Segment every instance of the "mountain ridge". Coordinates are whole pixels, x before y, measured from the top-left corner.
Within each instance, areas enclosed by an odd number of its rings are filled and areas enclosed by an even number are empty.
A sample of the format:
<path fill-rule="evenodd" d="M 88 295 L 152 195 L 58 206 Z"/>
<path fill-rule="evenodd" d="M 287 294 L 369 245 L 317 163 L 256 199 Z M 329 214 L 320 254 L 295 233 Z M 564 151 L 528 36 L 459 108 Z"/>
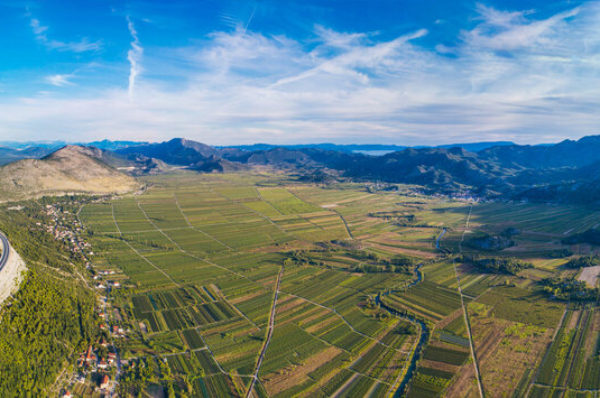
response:
<path fill-rule="evenodd" d="M 93 158 L 110 167 L 126 170 L 131 175 L 155 174 L 182 167 L 200 172 L 231 172 L 261 166 L 292 171 L 306 181 L 324 181 L 341 178 L 357 181 L 375 181 L 421 185 L 435 192 L 447 194 L 469 193 L 486 198 L 502 197 L 515 200 L 600 202 L 600 188 L 597 195 L 595 188 L 600 181 L 600 136 L 588 136 L 577 140 L 566 140 L 553 145 L 518 145 L 502 141 L 501 145 L 491 146 L 483 145 L 483 149 L 470 151 L 460 146 L 407 148 L 377 156 L 350 151 L 355 146 L 346 146 L 341 150 L 327 148 L 337 148 L 336 144 L 322 144 L 326 147 L 309 146 L 275 147 L 264 144 L 266 149 L 250 150 L 239 147 L 215 147 L 183 138 L 175 138 L 165 142 L 123 146 L 113 150 L 84 147 L 67 146 L 39 160 L 44 161 L 56 160 L 62 152 L 73 152 Z M 32 159 L 30 165 L 35 168 L 37 164 Z"/>

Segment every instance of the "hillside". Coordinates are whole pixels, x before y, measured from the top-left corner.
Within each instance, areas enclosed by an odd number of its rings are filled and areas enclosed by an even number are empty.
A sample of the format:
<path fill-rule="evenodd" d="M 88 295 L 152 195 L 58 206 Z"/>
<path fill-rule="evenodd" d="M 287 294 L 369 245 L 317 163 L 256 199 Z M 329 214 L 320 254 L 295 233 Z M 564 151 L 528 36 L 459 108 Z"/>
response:
<path fill-rule="evenodd" d="M 140 185 L 132 178 L 107 165 L 102 159 L 111 155 L 99 149 L 86 147 L 72 146 L 67 146 L 41 159 L 23 159 L 6 165 L 0 168 L 0 195 L 3 201 L 23 199 L 42 195 L 67 193 L 71 192 L 96 194 L 123 193 L 137 189 Z"/>
<path fill-rule="evenodd" d="M 410 147 L 391 144 L 337 144 L 329 143 L 307 144 L 285 145 L 275 145 L 263 143 L 258 143 L 251 145 L 237 145 L 217 147 L 222 150 L 232 150 L 234 149 L 246 151 L 264 151 L 276 148 L 284 148 L 293 150 L 310 148 L 350 153 L 364 153 L 369 154 L 401 151 Z M 492 141 L 490 142 L 460 143 L 445 145 L 440 145 L 432 148 L 450 148 L 459 147 L 469 151 L 478 151 L 497 146 L 516 145 L 512 142 L 508 141 Z M 430 148 L 427 146 L 417 146 L 413 148 Z"/>
<path fill-rule="evenodd" d="M 166 142 L 147 144 L 118 149 L 116 152 L 120 154 L 127 155 L 136 154 L 158 159 L 170 164 L 183 166 L 187 166 L 202 160 L 218 155 L 218 150 L 210 146 L 194 141 L 188 140 L 181 138 L 176 138 Z"/>
<path fill-rule="evenodd" d="M 360 180 L 378 180 L 390 182 L 426 185 L 444 191 L 455 191 L 470 186 L 482 190 L 493 184 L 506 173 L 494 163 L 479 159 L 477 155 L 460 148 L 411 148 L 379 156 L 373 156 L 312 148 L 290 149 L 280 147 L 271 149 L 226 156 L 231 160 L 257 165 L 266 165 L 285 168 L 299 168 L 328 169 L 347 177 Z"/>
<path fill-rule="evenodd" d="M 99 141 L 99 145 L 109 149 L 86 149 L 88 155 L 116 169 L 132 175 L 161 174 L 181 167 L 200 172 L 233 172 L 260 166 L 291 171 L 307 180 L 337 178 L 344 178 L 359 181 L 377 180 L 383 182 L 416 184 L 425 186 L 432 192 L 446 193 L 469 192 L 484 197 L 502 197 L 510 199 L 550 202 L 597 202 L 596 182 L 600 179 L 597 167 L 600 163 L 600 136 L 588 136 L 576 141 L 568 140 L 552 145 L 518 145 L 508 142 L 461 144 L 454 146 L 404 148 L 399 146 L 322 144 L 277 146 L 262 144 L 247 146 L 214 147 L 195 141 L 179 138 L 159 143 Z M 377 157 L 358 150 L 396 150 Z M 30 160 L 20 166 L 16 164 L 10 167 L 43 167 L 36 161 Z M 14 190 L 19 182 L 9 181 L 5 190 Z M 29 157 L 39 153 L 39 149 L 31 149 Z M 31 181 L 24 184 L 39 186 Z M 49 189 L 42 184 L 40 190 Z"/>
<path fill-rule="evenodd" d="M 495 162 L 504 167 L 515 168 L 522 168 L 543 169 L 563 167 L 582 167 L 600 161 L 600 136 L 587 136 L 575 141 L 569 139 L 553 145 L 519 145 L 497 146 L 484 149 L 478 152 L 478 156 L 483 160 Z"/>

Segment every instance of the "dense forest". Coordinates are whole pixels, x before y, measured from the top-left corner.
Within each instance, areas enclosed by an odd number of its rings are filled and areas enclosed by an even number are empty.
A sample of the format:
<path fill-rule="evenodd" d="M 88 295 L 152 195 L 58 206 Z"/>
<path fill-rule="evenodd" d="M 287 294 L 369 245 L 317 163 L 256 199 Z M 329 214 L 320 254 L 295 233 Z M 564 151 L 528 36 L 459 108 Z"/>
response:
<path fill-rule="evenodd" d="M 60 370 L 73 353 L 82 350 L 94 337 L 94 296 L 73 273 L 75 267 L 83 267 L 83 261 L 75 256 L 69 256 L 65 246 L 35 224 L 44 220 L 43 202 L 25 202 L 22 208 L 9 210 L 5 207 L 0 208 L 0 228 L 6 235 L 26 263 L 28 270 L 19 291 L 3 304 L 0 315 L 0 397 L 21 396 L 48 396 L 46 388 L 54 382 Z"/>
<path fill-rule="evenodd" d="M 581 256 L 583 257 L 574 258 L 568 261 L 565 265 L 565 268 L 576 269 L 593 266 L 600 264 L 600 258 L 597 256 Z"/>
<path fill-rule="evenodd" d="M 522 270 L 534 267 L 531 263 L 526 262 L 512 258 L 479 258 L 472 256 L 463 255 L 460 259 L 461 262 L 473 265 L 473 266 L 487 272 L 515 275 Z"/>
<path fill-rule="evenodd" d="M 326 259 L 336 256 L 353 260 L 349 263 L 354 264 L 347 268 L 349 271 L 361 273 L 405 273 L 409 274 L 417 262 L 413 258 L 399 254 L 392 257 L 387 257 L 365 250 L 360 249 L 339 241 L 332 241 L 331 244 L 323 242 L 318 243 L 322 248 L 315 250 L 297 250 L 288 252 L 285 261 L 285 265 L 298 264 L 296 265 L 306 264 L 317 266 L 326 266 Z"/>
<path fill-rule="evenodd" d="M 575 234 L 563 239 L 562 242 L 565 244 L 576 244 L 585 243 L 595 245 L 600 245 L 600 229 L 591 228 L 581 233 Z"/>
<path fill-rule="evenodd" d="M 539 283 L 543 286 L 543 290 L 548 294 L 557 299 L 567 301 L 598 301 L 599 297 L 599 288 L 591 288 L 583 281 L 576 280 L 574 277 L 565 278 L 554 277 L 544 279 Z"/>

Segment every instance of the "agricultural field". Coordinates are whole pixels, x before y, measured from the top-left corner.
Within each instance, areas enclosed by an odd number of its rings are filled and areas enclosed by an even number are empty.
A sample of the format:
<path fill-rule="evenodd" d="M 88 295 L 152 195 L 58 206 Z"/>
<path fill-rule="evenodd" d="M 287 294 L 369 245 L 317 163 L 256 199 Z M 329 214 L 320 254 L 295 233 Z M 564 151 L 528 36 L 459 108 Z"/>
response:
<path fill-rule="evenodd" d="M 149 188 L 142 194 L 100 199 L 86 205 L 78 212 L 94 250 L 94 268 L 108 272 L 112 281 L 120 281 L 120 288 L 113 289 L 114 305 L 128 331 L 119 351 L 122 359 L 152 358 L 168 368 L 177 394 L 192 396 L 316 397 L 335 396 L 391 396 L 397 393 L 412 397 L 461 396 L 576 396 L 586 391 L 600 391 L 598 348 L 600 329 L 600 310 L 592 303 L 568 303 L 551 297 L 540 284 L 544 278 L 576 275 L 562 266 L 581 249 L 561 243 L 563 237 L 600 223 L 600 213 L 574 207 L 519 204 L 475 204 L 462 200 L 427 197 L 408 190 L 373 192 L 357 182 L 323 186 L 301 183 L 286 175 L 247 174 L 181 174 L 143 178 Z M 532 265 L 512 274 L 480 269 L 460 256 L 468 255 L 518 259 Z M 492 253 L 466 245 L 473 236 L 501 235 L 508 228 L 519 229 L 510 246 Z"/>

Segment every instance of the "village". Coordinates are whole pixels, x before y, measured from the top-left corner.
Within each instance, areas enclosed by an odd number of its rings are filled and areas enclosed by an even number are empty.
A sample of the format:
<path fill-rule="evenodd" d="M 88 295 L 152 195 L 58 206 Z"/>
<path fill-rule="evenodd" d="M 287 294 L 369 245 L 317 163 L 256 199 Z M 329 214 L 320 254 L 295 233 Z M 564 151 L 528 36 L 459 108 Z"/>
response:
<path fill-rule="evenodd" d="M 122 318 L 119 310 L 111 305 L 110 294 L 112 290 L 121 288 L 121 282 L 113 279 L 116 275 L 115 270 L 96 269 L 93 260 L 94 253 L 90 245 L 84 238 L 84 227 L 78 217 L 76 212 L 65 209 L 56 204 L 47 204 L 45 208 L 49 221 L 42 227 L 56 239 L 66 245 L 74 256 L 81 256 L 88 272 L 96 295 L 96 312 L 100 337 L 95 341 L 91 342 L 85 351 L 81 352 L 74 365 L 68 368 L 69 371 L 62 384 L 66 386 L 61 392 L 61 396 L 67 398 L 76 396 L 109 397 L 113 396 L 117 387 L 119 376 L 123 367 L 135 367 L 136 363 L 121 359 L 117 347 L 117 340 L 126 339 L 129 332 L 122 325 Z M 73 203 L 78 206 L 83 206 L 83 203 Z"/>

